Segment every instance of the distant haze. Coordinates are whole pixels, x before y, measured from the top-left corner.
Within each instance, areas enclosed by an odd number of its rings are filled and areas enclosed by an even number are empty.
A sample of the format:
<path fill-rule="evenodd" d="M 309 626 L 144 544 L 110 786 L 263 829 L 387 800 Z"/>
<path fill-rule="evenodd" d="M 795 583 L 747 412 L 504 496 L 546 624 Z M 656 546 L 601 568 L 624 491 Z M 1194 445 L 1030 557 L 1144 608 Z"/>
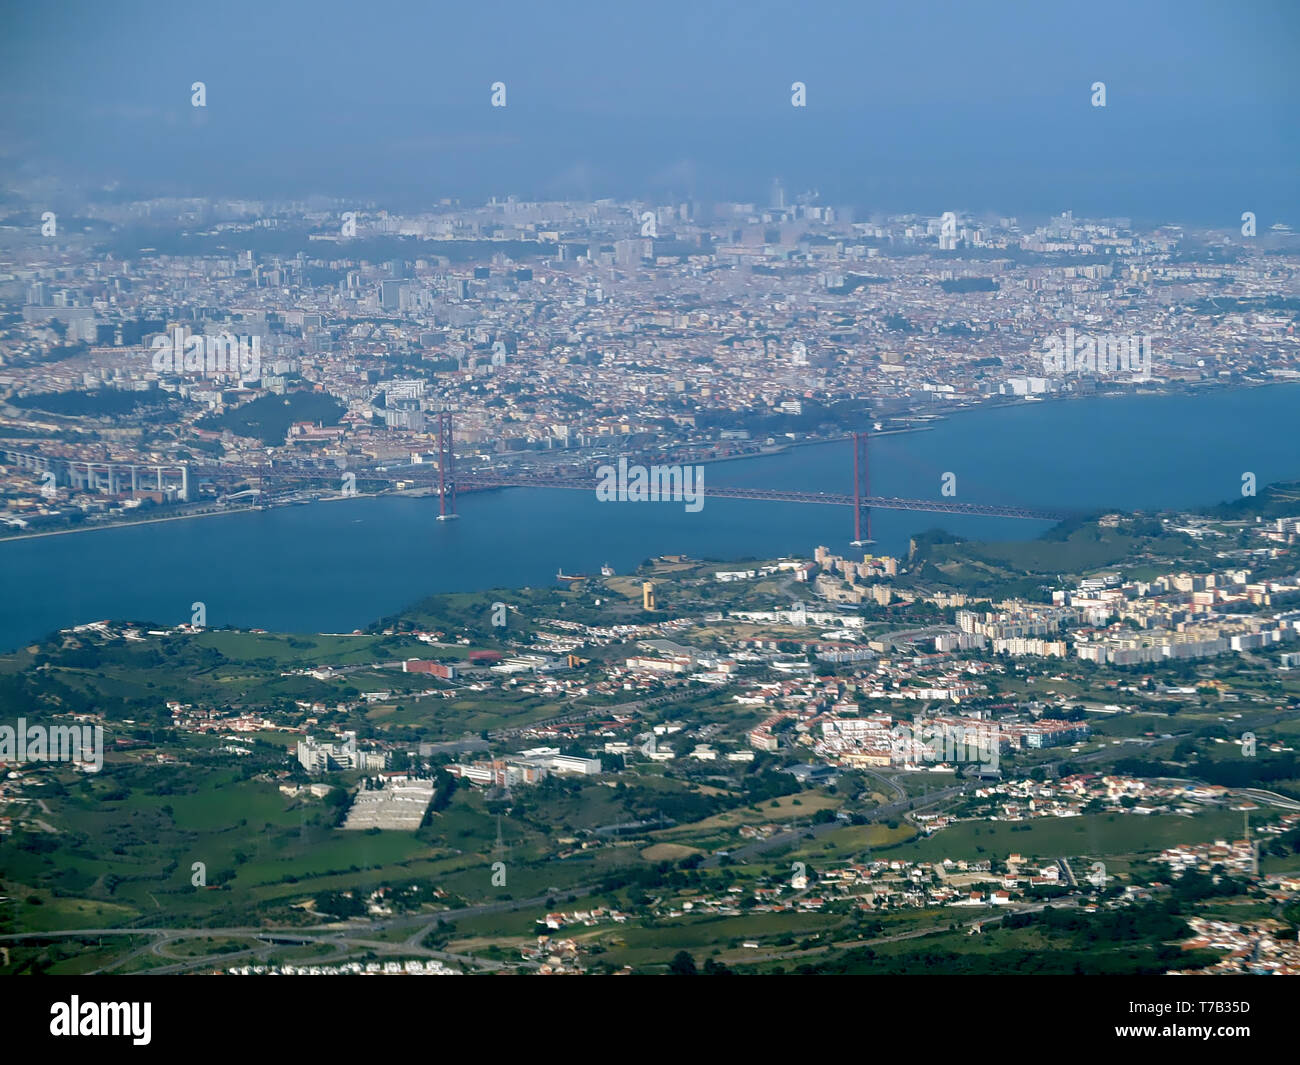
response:
<path fill-rule="evenodd" d="M 767 203 L 773 178 L 783 178 L 788 197 L 817 188 L 822 202 L 933 215 L 949 210 L 1128 216 L 1140 221 L 1180 220 L 1236 227 L 1242 211 L 1255 211 L 1261 225 L 1297 223 L 1300 6 L 1292 2 L 890 3 L 705 3 L 689 0 L 619 3 L 222 3 L 197 5 L 114 3 L 6 4 L 0 14 L 0 181 L 22 185 L 52 177 L 94 188 L 116 182 L 124 193 L 270 198 L 324 194 L 416 207 L 445 197 L 744 199 Z M 807 83 L 808 108 L 790 106 L 793 81 Z M 489 86 L 506 83 L 507 107 L 491 108 Z M 1092 82 L 1106 82 L 1107 107 L 1090 106 Z M 190 85 L 206 84 L 207 108 L 191 107 Z"/>

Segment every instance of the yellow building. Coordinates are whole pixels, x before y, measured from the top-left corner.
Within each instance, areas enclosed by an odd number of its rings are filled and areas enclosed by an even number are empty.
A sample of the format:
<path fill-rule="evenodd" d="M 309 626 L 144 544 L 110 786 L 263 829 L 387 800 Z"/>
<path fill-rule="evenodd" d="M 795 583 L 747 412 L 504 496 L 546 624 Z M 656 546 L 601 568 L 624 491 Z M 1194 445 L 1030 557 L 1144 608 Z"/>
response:
<path fill-rule="evenodd" d="M 645 581 L 642 586 L 643 602 L 643 609 L 647 611 L 654 611 L 656 608 L 653 582 Z"/>

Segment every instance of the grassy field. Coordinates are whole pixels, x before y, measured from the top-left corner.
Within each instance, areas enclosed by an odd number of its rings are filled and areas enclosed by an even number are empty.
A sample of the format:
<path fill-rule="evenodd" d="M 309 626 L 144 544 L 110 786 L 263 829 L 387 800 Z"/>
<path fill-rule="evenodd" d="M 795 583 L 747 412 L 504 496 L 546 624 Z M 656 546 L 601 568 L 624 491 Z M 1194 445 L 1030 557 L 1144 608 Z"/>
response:
<path fill-rule="evenodd" d="M 1242 828 L 1241 815 L 1230 812 L 1209 812 L 1197 816 L 1159 815 L 1145 816 L 1110 814 L 1087 815 L 1073 818 L 1042 818 L 1020 823 L 996 822 L 960 822 L 933 835 L 891 848 L 885 856 L 891 859 L 938 862 L 948 857 L 996 858 L 1003 861 L 1014 852 L 1034 861 L 1061 858 L 1152 854 L 1177 844 L 1240 838 Z"/>

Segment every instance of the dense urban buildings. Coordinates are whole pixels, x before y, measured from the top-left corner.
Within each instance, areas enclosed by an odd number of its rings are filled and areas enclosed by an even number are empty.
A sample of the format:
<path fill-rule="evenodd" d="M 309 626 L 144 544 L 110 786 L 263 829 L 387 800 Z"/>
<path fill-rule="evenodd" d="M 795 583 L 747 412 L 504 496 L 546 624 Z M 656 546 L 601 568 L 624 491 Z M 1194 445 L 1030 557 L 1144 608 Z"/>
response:
<path fill-rule="evenodd" d="M 451 443 L 462 480 L 487 471 L 585 471 L 600 456 L 661 448 L 690 461 L 740 455 L 856 429 L 888 431 L 981 403 L 1292 380 L 1300 376 L 1293 319 L 1269 300 L 1296 289 L 1297 249 L 1285 225 L 1257 235 L 1062 216 L 1039 224 L 966 214 L 857 218 L 853 210 L 802 198 L 797 203 L 666 204 L 493 201 L 406 215 L 341 202 L 332 212 L 276 203 L 164 201 L 84 208 L 89 231 L 167 221 L 194 234 L 185 254 L 145 248 L 106 262 L 93 238 L 68 225 L 57 239 L 20 231 L 0 292 L 21 307 L 0 324 L 0 443 L 5 524 L 12 533 L 142 516 L 159 507 L 209 511 L 292 497 L 427 488 L 439 463 L 442 412 L 453 415 Z M 1126 338 L 1142 338 L 1149 356 L 1137 371 L 1111 349 L 1132 347 Z M 646 213 L 655 218 L 653 238 L 636 235 Z M 286 249 L 231 252 L 242 243 Z"/>

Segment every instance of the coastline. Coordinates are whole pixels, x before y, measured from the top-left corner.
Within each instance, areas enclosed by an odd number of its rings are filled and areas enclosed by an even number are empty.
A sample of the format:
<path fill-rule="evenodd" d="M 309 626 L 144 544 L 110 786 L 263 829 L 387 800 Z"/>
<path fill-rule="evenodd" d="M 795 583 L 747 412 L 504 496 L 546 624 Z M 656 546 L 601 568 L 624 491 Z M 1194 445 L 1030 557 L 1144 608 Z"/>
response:
<path fill-rule="evenodd" d="M 768 450 L 760 452 L 698 460 L 698 465 L 709 465 L 766 458 L 786 453 L 797 448 L 829 445 L 847 440 L 847 436 L 838 437 L 809 439 L 784 442 L 774 446 Z M 874 432 L 870 434 L 872 438 L 932 431 L 938 426 L 926 425 Z M 935 421 L 946 420 L 937 417 Z"/>
<path fill-rule="evenodd" d="M 619 508 L 593 515 L 582 491 L 502 494 L 494 490 L 481 502 L 483 522 L 455 523 L 433 536 L 436 496 L 424 497 L 422 506 L 374 502 L 348 510 L 285 511 L 230 523 L 225 533 L 197 525 L 82 541 L 50 540 L 0 553 L 0 582 L 10 589 L 0 626 L 12 646 L 58 626 L 110 616 L 169 617 L 178 601 L 219 601 L 230 623 L 288 631 L 348 631 L 409 603 L 412 593 L 550 584 L 557 559 L 567 571 L 590 572 L 595 561 L 610 557 L 619 568 L 670 550 L 717 558 L 805 553 L 811 528 L 839 543 L 842 515 L 778 503 L 746 515 L 720 509 L 717 522 L 686 522 L 672 510 Z M 1114 509 L 1140 510 L 1145 502 L 1190 512 L 1236 495 L 1240 469 L 1257 469 L 1261 484 L 1300 481 L 1300 446 L 1292 428 L 1300 396 L 1295 389 L 1229 394 L 1216 389 L 1150 403 L 1145 396 L 1123 404 L 1076 406 L 1078 414 L 1027 405 L 1020 415 L 992 414 L 982 419 L 931 418 L 923 427 L 944 432 L 897 442 L 892 451 L 927 457 L 977 454 L 992 474 L 1024 475 L 1020 451 L 1032 451 L 1032 493 L 1050 499 L 1062 484 L 1053 446 L 1059 428 L 1068 427 L 1071 475 L 1108 486 L 1120 477 L 1121 497 Z M 786 441 L 786 455 L 768 464 L 710 474 L 716 483 L 812 486 L 834 491 L 849 451 L 846 440 Z M 905 551 L 905 529 L 947 520 L 898 515 L 884 538 Z M 976 540 L 1035 539 L 1044 526 L 996 528 Z M 201 514 L 154 514 L 129 524 L 153 524 L 256 509 L 250 506 Z M 1152 434 L 1153 453 L 1134 465 L 1130 444 Z M 250 570 L 243 563 L 266 550 L 282 564 Z M 30 531 L 19 539 L 91 529 Z M 212 548 L 199 556 L 188 550 L 192 539 Z M 796 445 L 833 444 L 818 451 L 792 451 Z M 322 582 L 324 574 L 350 573 L 350 579 Z M 999 440 L 1005 425 L 1018 446 Z M 1217 421 L 1213 436 L 1204 438 L 1206 421 Z M 163 556 L 172 564 L 160 571 L 153 563 Z M 1164 489 L 1148 483 L 1154 471 Z"/>
<path fill-rule="evenodd" d="M 432 488 L 394 490 L 378 493 L 359 493 L 355 496 L 325 496 L 316 499 L 271 503 L 260 506 L 245 506 L 194 514 L 186 514 L 117 522 L 0 536 L 0 549 L 6 543 L 57 536 L 128 528 L 166 522 L 195 520 L 279 509 L 286 507 L 343 501 L 350 498 L 361 499 L 376 499 L 392 496 L 421 498 L 433 495 Z M 838 442 L 838 438 L 791 441 L 763 452 L 699 460 L 698 465 L 706 465 L 767 458 L 784 453 L 798 447 L 827 445 Z M 897 435 L 907 433 L 933 431 L 935 425 L 891 430 L 871 434 L 875 436 Z M 475 494 L 480 491 L 506 491 L 512 486 L 490 486 L 482 489 L 474 488 L 471 492 L 460 489 L 465 494 Z"/>
<path fill-rule="evenodd" d="M 0 547 L 5 543 L 80 533 L 87 533 L 169 522 L 193 520 L 243 513 L 259 509 L 255 507 L 243 507 L 215 513 L 187 514 L 94 525 L 27 533 L 22 533 L 0 537 Z"/>
<path fill-rule="evenodd" d="M 249 506 L 235 507 L 219 511 L 176 515 L 79 527 L 18 534 L 0 537 L 0 545 L 10 542 L 73 534 L 129 528 L 160 523 L 215 518 L 301 505 L 335 502 L 350 498 L 380 498 L 384 495 L 407 495 L 406 491 L 373 495 L 359 494 L 354 497 L 332 496 L 306 501 L 275 503 L 262 506 Z"/>
<path fill-rule="evenodd" d="M 412 490 L 393 490 L 388 492 L 359 494 L 355 497 L 335 496 L 232 508 L 216 512 L 176 515 L 0 536 L 0 549 L 5 543 L 80 533 L 86 533 L 177 521 L 198 520 L 293 506 L 332 502 L 350 498 L 378 499 L 387 496 L 409 496 Z M 1156 396 L 1169 398 L 1219 390 L 1240 391 L 1291 385 L 1300 387 L 1300 380 L 1222 382 L 1211 381 L 1176 389 L 1161 387 L 1128 392 L 1064 393 L 1044 394 L 1029 402 L 1066 402 Z M 1024 406 L 1027 401 L 1023 396 L 1006 396 L 960 407 L 940 413 L 925 413 L 926 424 L 873 432 L 871 436 L 878 437 L 934 431 L 942 423 L 966 414 Z M 826 439 L 809 439 L 783 442 L 766 451 L 699 460 L 700 466 L 761 459 L 787 453 L 796 448 L 822 446 L 841 442 L 846 436 Z"/>

